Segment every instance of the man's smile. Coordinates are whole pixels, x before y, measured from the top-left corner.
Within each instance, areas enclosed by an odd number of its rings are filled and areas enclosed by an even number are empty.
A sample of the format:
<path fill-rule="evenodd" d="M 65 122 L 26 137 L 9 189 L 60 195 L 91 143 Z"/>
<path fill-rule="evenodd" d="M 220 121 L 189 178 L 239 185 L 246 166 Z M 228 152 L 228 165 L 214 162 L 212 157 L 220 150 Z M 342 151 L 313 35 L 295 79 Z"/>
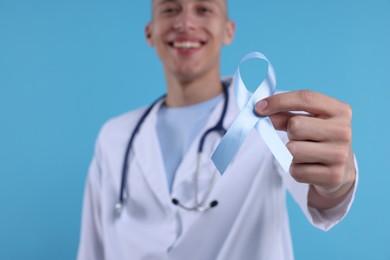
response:
<path fill-rule="evenodd" d="M 169 45 L 174 48 L 180 50 L 186 50 L 199 49 L 204 45 L 206 44 L 206 41 L 198 39 L 193 39 L 179 38 L 168 42 Z"/>

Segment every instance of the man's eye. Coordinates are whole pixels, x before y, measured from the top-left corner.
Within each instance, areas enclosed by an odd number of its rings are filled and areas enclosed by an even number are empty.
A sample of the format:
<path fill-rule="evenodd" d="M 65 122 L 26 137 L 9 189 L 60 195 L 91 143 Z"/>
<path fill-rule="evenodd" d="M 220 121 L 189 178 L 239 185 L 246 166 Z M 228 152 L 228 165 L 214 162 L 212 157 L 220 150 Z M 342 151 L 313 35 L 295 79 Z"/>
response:
<path fill-rule="evenodd" d="M 178 8 L 174 8 L 171 7 L 163 9 L 163 13 L 170 14 L 179 12 L 179 9 Z"/>
<path fill-rule="evenodd" d="M 211 9 L 207 7 L 198 7 L 198 13 L 203 14 L 205 14 L 211 12 Z"/>

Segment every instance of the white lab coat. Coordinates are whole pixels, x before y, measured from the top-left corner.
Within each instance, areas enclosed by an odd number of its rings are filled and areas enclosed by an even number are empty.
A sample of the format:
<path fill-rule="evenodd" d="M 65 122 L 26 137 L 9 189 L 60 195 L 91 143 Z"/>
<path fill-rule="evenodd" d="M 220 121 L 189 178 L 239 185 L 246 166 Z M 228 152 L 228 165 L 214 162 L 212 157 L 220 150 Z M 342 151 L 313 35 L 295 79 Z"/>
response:
<path fill-rule="evenodd" d="M 293 255 L 285 197 L 285 190 L 289 191 L 311 223 L 322 229 L 327 230 L 341 220 L 348 210 L 354 196 L 354 190 L 338 207 L 322 212 L 307 207 L 308 185 L 295 182 L 288 173 L 284 173 L 258 134 L 252 131 L 222 177 L 219 176 L 209 200 L 218 199 L 219 205 L 205 213 L 186 211 L 172 204 L 171 200 L 174 196 L 187 205 L 194 205 L 194 175 L 196 163 L 195 159 L 200 137 L 205 131 L 216 123 L 221 113 L 223 100 L 211 114 L 205 127 L 197 137 L 178 168 L 173 185 L 172 196 L 169 192 L 159 143 L 156 131 L 156 113 L 160 104 L 155 106 L 143 124 L 135 140 L 129 160 L 129 172 L 126 184 L 126 203 L 120 218 L 115 218 L 114 206 L 118 199 L 120 181 L 125 149 L 130 136 L 144 109 L 133 111 L 113 119 L 104 125 L 98 137 L 94 157 L 91 164 L 85 191 L 81 235 L 78 256 L 78 260 L 115 260 L 128 259 L 145 260 L 160 259 L 229 260 L 246 259 L 285 260 L 293 259 Z M 221 138 L 216 133 L 207 138 L 201 161 L 199 183 L 201 200 L 210 182 L 215 167 L 209 158 Z M 224 124 L 227 128 L 239 112 L 235 102 L 233 90 L 229 88 L 230 100 Z M 282 137 L 286 138 L 285 134 L 281 133 Z"/>

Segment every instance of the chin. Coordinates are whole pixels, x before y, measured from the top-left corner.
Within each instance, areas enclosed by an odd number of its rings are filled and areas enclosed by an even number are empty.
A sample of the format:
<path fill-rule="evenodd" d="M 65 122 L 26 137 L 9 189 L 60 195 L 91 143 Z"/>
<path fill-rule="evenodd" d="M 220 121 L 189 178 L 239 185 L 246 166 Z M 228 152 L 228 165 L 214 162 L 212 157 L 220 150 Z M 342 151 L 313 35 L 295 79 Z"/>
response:
<path fill-rule="evenodd" d="M 182 72 L 178 72 L 180 73 L 175 73 L 175 78 L 179 80 L 179 81 L 183 83 L 187 83 L 192 82 L 198 78 L 199 78 L 199 75 L 196 73 Z"/>

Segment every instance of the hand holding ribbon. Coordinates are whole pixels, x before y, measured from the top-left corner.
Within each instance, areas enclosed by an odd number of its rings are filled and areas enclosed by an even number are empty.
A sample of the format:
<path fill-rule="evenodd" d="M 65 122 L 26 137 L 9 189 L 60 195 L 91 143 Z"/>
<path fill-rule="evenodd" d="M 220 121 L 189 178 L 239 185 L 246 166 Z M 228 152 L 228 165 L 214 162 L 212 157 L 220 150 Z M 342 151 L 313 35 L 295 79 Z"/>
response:
<path fill-rule="evenodd" d="M 287 172 L 298 182 L 310 184 L 308 199 L 308 205 L 318 209 L 329 209 L 339 204 L 353 187 L 356 180 L 356 171 L 352 149 L 352 131 L 351 127 L 352 111 L 348 104 L 322 94 L 306 90 L 275 94 L 275 76 L 272 66 L 262 53 L 251 53 L 243 58 L 242 62 L 248 59 L 255 58 L 266 60 L 268 64 L 267 76 L 252 95 L 245 87 L 238 68 L 233 79 L 233 83 L 239 107 L 241 111 L 216 149 L 211 158 L 222 175 L 230 161 L 234 156 L 250 131 L 254 127 L 282 167 Z M 279 130 L 286 131 L 289 139 L 286 147 L 279 138 L 274 127 Z M 303 111 L 307 114 L 294 113 L 290 111 Z"/>

